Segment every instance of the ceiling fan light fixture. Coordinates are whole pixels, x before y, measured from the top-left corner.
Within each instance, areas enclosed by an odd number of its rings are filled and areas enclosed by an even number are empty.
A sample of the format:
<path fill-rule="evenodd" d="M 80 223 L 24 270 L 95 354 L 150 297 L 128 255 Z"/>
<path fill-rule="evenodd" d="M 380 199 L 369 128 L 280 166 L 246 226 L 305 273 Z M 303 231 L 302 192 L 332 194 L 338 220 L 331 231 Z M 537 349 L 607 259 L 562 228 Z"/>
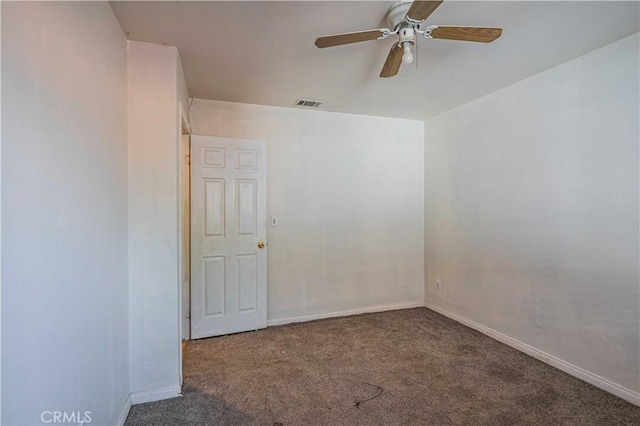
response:
<path fill-rule="evenodd" d="M 414 61 L 414 57 L 411 51 L 411 43 L 407 42 L 403 42 L 404 48 L 404 50 L 402 58 L 402 62 L 405 64 L 410 64 Z"/>
<path fill-rule="evenodd" d="M 403 27 L 398 30 L 399 41 L 402 43 L 406 42 L 415 43 L 416 36 L 416 32 L 414 28 L 410 27 Z"/>

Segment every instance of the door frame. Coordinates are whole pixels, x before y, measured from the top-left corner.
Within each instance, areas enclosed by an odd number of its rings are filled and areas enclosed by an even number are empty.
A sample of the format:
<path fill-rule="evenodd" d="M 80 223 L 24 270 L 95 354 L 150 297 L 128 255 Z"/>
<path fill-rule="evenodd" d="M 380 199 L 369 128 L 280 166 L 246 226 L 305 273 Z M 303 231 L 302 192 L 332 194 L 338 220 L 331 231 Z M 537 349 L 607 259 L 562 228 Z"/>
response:
<path fill-rule="evenodd" d="M 190 319 L 185 317 L 189 313 L 184 310 L 183 302 L 184 270 L 185 259 L 183 259 L 182 245 L 184 236 L 182 202 L 183 193 L 182 186 L 183 183 L 182 178 L 185 166 L 190 169 L 190 164 L 186 164 L 184 160 L 185 154 L 190 156 L 190 140 L 188 145 L 189 149 L 189 153 L 183 152 L 182 145 L 182 139 L 183 135 L 192 135 L 188 117 L 181 102 L 178 103 L 177 132 L 177 146 L 178 158 L 176 182 L 178 191 L 177 203 L 178 221 L 178 244 L 179 248 L 177 251 L 178 274 L 177 278 L 178 306 L 179 315 L 177 319 L 178 320 L 179 338 L 177 343 L 179 351 L 179 385 L 182 386 L 183 382 L 183 340 L 189 340 L 189 336 L 184 337 L 184 326 L 185 320 L 190 325 Z M 190 171 L 187 175 L 190 180 Z M 190 258 L 185 261 L 190 263 Z"/>

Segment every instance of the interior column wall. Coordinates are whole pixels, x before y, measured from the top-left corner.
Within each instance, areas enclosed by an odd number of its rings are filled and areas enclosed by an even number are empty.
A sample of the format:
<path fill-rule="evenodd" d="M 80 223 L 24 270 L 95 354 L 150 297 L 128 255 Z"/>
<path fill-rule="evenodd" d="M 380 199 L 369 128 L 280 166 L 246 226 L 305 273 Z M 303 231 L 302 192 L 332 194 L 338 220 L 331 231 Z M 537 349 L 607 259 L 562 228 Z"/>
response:
<path fill-rule="evenodd" d="M 176 47 L 129 41 L 128 49 L 129 226 L 130 344 L 131 357 L 130 369 L 132 399 L 134 403 L 175 396 L 180 392 L 180 298 L 179 253 L 181 245 L 179 241 L 179 154 L 181 127 L 179 107 L 188 108 L 187 92 Z"/>

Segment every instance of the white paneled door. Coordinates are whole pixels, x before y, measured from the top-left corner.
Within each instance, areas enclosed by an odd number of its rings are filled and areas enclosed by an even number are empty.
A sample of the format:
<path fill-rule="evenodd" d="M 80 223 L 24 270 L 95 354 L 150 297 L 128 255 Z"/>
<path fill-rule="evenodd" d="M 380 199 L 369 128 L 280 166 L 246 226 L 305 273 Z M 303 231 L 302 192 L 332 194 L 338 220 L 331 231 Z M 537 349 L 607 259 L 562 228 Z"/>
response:
<path fill-rule="evenodd" d="M 191 246 L 191 338 L 201 338 L 258 329 L 266 327 L 266 151 L 264 142 L 194 135 L 192 139 L 191 159 Z"/>

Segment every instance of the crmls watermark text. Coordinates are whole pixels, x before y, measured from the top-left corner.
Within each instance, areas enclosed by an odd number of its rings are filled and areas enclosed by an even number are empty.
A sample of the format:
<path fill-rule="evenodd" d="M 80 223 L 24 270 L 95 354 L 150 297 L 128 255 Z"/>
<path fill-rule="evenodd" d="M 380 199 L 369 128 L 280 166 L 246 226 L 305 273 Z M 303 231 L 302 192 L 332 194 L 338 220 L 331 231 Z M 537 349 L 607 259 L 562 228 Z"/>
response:
<path fill-rule="evenodd" d="M 82 425 L 91 423 L 91 411 L 86 411 L 82 412 L 78 411 L 73 411 L 69 412 L 65 411 L 42 411 L 40 418 L 43 424 L 67 424 Z"/>

